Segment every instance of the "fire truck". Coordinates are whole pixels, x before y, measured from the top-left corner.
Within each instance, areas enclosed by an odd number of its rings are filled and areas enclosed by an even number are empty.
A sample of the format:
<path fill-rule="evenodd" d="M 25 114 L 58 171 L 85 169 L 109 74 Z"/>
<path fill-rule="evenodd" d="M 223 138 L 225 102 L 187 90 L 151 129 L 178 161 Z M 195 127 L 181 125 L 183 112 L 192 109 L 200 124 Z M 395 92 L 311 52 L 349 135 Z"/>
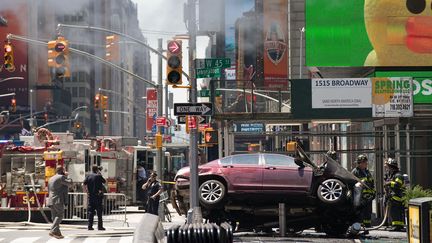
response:
<path fill-rule="evenodd" d="M 49 130 L 42 128 L 33 136 L 22 136 L 19 141 L 0 141 L 0 221 L 5 218 L 9 221 L 19 221 L 26 220 L 32 217 L 39 221 L 49 209 L 46 206 L 46 201 L 48 194 L 47 185 L 49 178 L 56 174 L 56 166 L 60 165 L 71 168 L 82 168 L 81 172 L 77 174 L 74 173 L 69 176 L 76 182 L 71 190 L 77 190 L 85 175 L 84 164 L 84 153 L 79 152 L 90 146 L 83 143 L 74 143 L 73 134 L 69 133 L 58 133 L 52 134 Z"/>

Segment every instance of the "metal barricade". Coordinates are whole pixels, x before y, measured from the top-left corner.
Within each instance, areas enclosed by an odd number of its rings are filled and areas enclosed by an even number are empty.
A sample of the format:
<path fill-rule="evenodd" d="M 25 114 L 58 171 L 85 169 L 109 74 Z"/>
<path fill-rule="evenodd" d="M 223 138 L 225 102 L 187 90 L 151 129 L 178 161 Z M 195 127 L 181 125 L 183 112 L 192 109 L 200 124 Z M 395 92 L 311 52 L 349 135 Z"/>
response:
<path fill-rule="evenodd" d="M 125 194 L 117 193 L 105 193 L 103 197 L 103 214 L 102 212 L 104 222 L 118 221 L 123 223 L 123 225 L 129 225 L 127 221 L 127 214 L 126 207 L 127 203 Z M 68 195 L 68 203 L 65 209 L 64 220 L 74 221 L 87 220 L 88 218 L 87 208 L 88 206 L 88 197 L 87 193 L 69 192 Z"/>

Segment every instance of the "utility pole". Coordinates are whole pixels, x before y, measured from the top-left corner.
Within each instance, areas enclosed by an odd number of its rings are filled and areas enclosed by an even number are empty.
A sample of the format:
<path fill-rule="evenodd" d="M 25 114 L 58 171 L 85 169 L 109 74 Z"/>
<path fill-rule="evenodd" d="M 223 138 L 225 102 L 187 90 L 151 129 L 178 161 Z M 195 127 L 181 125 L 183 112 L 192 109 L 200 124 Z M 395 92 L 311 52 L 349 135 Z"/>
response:
<path fill-rule="evenodd" d="M 162 58 L 159 54 L 158 59 L 158 75 L 157 96 L 158 106 L 157 113 L 158 117 L 162 117 L 163 113 L 163 104 L 162 73 Z M 157 153 L 156 168 L 155 168 L 157 175 L 158 173 L 159 178 L 163 178 L 162 171 L 163 160 L 162 151 L 162 147 L 158 147 L 157 149 Z M 163 50 L 162 45 L 162 38 L 158 38 L 158 51 L 160 54 Z M 162 135 L 161 132 L 162 128 L 161 126 L 157 126 L 157 134 Z"/>
<path fill-rule="evenodd" d="M 202 223 L 202 218 L 201 211 L 199 206 L 198 193 L 198 188 L 199 184 L 198 177 L 198 162 L 197 158 L 198 148 L 197 140 L 198 137 L 197 128 L 192 128 L 190 131 L 190 149 L 189 154 L 190 176 L 190 208 L 188 212 L 187 219 L 188 223 Z M 189 79 L 191 87 L 190 92 L 190 103 L 197 103 L 197 84 L 195 74 L 195 61 L 196 53 L 196 0 L 188 0 L 188 4 L 189 10 L 187 11 L 189 14 L 188 25 L 188 30 L 190 38 L 189 41 Z"/>

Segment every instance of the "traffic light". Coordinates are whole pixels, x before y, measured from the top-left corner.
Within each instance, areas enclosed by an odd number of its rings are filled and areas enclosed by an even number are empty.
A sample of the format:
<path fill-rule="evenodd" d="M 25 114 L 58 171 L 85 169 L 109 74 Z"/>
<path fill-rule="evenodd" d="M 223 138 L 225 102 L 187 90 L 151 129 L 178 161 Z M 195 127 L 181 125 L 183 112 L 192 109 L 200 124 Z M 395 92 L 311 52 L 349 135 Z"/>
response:
<path fill-rule="evenodd" d="M 108 109 L 108 96 L 102 95 L 101 96 L 101 108 L 104 110 Z"/>
<path fill-rule="evenodd" d="M 17 99 L 13 98 L 11 100 L 11 110 L 12 112 L 16 112 L 16 100 Z"/>
<path fill-rule="evenodd" d="M 119 58 L 119 37 L 116 35 L 108 35 L 110 36 L 106 36 L 106 54 L 105 59 L 108 61 L 117 61 Z"/>
<path fill-rule="evenodd" d="M 75 122 L 74 126 L 75 128 L 75 129 L 79 130 L 81 127 L 81 123 L 79 122 Z"/>
<path fill-rule="evenodd" d="M 96 109 L 100 109 L 101 97 L 101 95 L 100 94 L 96 94 L 94 100 L 94 108 Z"/>
<path fill-rule="evenodd" d="M 103 121 L 106 125 L 108 122 L 108 113 L 106 112 L 104 112 L 103 117 Z"/>
<path fill-rule="evenodd" d="M 48 113 L 44 113 L 44 120 L 46 124 L 48 121 L 48 117 L 49 119 Z"/>
<path fill-rule="evenodd" d="M 14 60 L 13 47 L 11 43 L 7 42 L 4 46 L 4 67 L 6 70 L 10 72 L 14 72 L 15 70 Z"/>
<path fill-rule="evenodd" d="M 48 42 L 48 66 L 51 67 L 55 67 L 55 71 L 56 77 L 70 77 L 70 67 L 68 53 L 69 55 L 69 42 L 64 37 L 60 36 L 59 36 L 57 40 Z"/>
<path fill-rule="evenodd" d="M 204 133 L 204 140 L 206 144 L 217 144 L 218 142 L 218 135 L 217 131 L 211 130 L 205 130 Z"/>
<path fill-rule="evenodd" d="M 178 85 L 182 84 L 182 46 L 181 41 L 173 40 L 168 42 L 167 49 L 167 72 L 166 70 L 167 77 L 166 77 L 168 86 L 169 85 Z"/>

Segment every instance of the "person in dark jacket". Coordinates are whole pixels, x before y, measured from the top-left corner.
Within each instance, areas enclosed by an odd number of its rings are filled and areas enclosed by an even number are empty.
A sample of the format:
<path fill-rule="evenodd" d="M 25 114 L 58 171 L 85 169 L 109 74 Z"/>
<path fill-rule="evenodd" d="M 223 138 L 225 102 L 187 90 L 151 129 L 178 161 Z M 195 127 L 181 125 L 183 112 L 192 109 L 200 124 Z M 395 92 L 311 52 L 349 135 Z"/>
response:
<path fill-rule="evenodd" d="M 364 227 L 370 227 L 371 225 L 372 206 L 372 202 L 376 195 L 375 186 L 374 180 L 372 175 L 368 169 L 368 159 L 366 155 L 362 154 L 358 156 L 357 161 L 357 166 L 352 171 L 353 175 L 360 179 L 367 187 L 364 187 L 362 191 L 362 200 L 364 203 L 359 216 L 360 220 Z"/>
<path fill-rule="evenodd" d="M 389 222 L 391 225 L 390 231 L 404 231 L 404 212 L 405 208 L 404 207 L 402 198 L 405 192 L 404 177 L 400 171 L 396 160 L 392 158 L 388 158 L 385 164 L 387 171 L 385 178 L 384 188 L 386 193 L 387 202 L 389 209 Z"/>
<path fill-rule="evenodd" d="M 103 226 L 102 213 L 102 203 L 105 190 L 106 192 L 105 185 L 106 181 L 100 173 L 98 165 L 93 165 L 91 174 L 87 175 L 84 181 L 84 189 L 88 195 L 88 230 L 93 230 L 93 224 L 95 212 L 96 211 L 98 219 L 98 230 L 106 230 Z"/>
<path fill-rule="evenodd" d="M 158 215 L 158 210 L 159 204 L 160 194 L 163 190 L 163 189 L 160 183 L 157 179 L 157 174 L 154 172 L 152 172 L 149 179 L 148 180 L 143 186 L 143 190 L 147 190 L 148 194 L 148 200 L 146 212 L 151 214 Z"/>
<path fill-rule="evenodd" d="M 63 218 L 65 204 L 67 204 L 68 196 L 68 189 L 72 184 L 72 180 L 69 178 L 67 178 L 67 174 L 62 166 L 58 166 L 56 169 L 56 175 L 52 176 L 48 181 L 48 188 L 49 194 L 47 206 L 51 209 L 51 214 L 53 223 L 50 230 L 49 235 L 58 239 L 61 239 L 65 237 L 61 233 L 60 228 L 60 224 Z"/>

